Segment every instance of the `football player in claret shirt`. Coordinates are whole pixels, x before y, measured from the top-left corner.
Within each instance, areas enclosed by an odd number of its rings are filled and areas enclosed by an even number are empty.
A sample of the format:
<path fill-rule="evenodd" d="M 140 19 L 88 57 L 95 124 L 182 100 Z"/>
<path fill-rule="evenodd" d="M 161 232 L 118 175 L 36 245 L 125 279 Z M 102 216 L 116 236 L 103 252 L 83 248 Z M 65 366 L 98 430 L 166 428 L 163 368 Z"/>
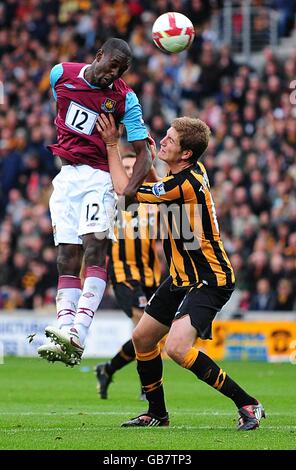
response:
<path fill-rule="evenodd" d="M 167 334 L 165 346 L 167 354 L 181 366 L 187 369 L 200 379 L 233 401 L 238 408 L 239 418 L 238 430 L 249 430 L 257 428 L 264 413 L 263 406 L 236 383 L 208 356 L 194 347 L 197 338 L 212 339 L 212 323 L 216 314 L 229 299 L 234 288 L 235 279 L 233 269 L 224 248 L 220 235 L 215 208 L 205 167 L 199 160 L 208 146 L 210 131 L 208 127 L 202 120 L 185 117 L 174 119 L 160 145 L 159 158 L 167 163 L 170 171 L 168 176 L 155 183 L 144 182 L 138 189 L 136 196 L 137 202 L 157 204 L 163 219 L 165 232 L 162 236 L 165 254 L 171 275 L 163 282 L 149 301 L 142 317 L 135 329 L 132 337 L 136 352 L 137 366 L 143 390 L 149 403 L 148 411 L 124 423 L 123 427 L 169 426 L 169 419 L 165 404 L 162 374 L 162 361 L 160 352 L 159 341 Z M 117 146 L 118 133 L 112 117 L 99 116 L 97 127 L 106 143 L 110 168 L 115 190 L 120 194 L 124 193 L 124 186 L 127 182 Z"/>
<path fill-rule="evenodd" d="M 50 361 L 61 361 L 69 365 L 79 364 L 84 348 L 86 336 L 94 315 L 101 301 L 106 285 L 106 256 L 109 239 L 114 239 L 113 228 L 115 208 L 115 196 L 108 164 L 106 146 L 96 128 L 96 120 L 100 114 L 112 114 L 116 125 L 124 124 L 127 134 L 127 139 L 132 145 L 136 155 L 136 161 L 131 179 L 127 183 L 125 190 L 126 195 L 133 195 L 147 174 L 151 166 L 151 156 L 148 143 L 148 134 L 142 118 L 142 110 L 136 95 L 120 77 L 129 67 L 131 60 L 131 52 L 127 43 L 121 39 L 111 38 L 104 43 L 98 52 L 92 64 L 78 63 L 61 63 L 53 67 L 50 74 L 50 81 L 54 97 L 57 103 L 57 113 L 55 121 L 57 132 L 57 143 L 49 146 L 54 156 L 59 157 L 62 163 L 61 171 L 53 180 L 54 189 L 50 201 L 50 208 L 55 244 L 58 248 L 57 263 L 59 276 L 56 301 L 57 315 L 57 326 L 48 326 L 45 330 L 46 336 L 54 340 L 52 344 L 42 346 L 37 350 L 40 356 Z M 85 269 L 85 277 L 83 289 L 79 275 L 83 261 Z"/>

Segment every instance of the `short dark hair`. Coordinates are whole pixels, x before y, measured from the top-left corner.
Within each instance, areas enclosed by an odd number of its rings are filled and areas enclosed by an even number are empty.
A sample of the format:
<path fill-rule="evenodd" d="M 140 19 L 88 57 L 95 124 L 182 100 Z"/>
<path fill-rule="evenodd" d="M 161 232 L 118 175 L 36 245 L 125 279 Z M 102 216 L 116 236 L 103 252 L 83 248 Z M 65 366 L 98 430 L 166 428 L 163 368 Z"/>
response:
<path fill-rule="evenodd" d="M 179 137 L 181 150 L 192 150 L 193 154 L 189 161 L 192 163 L 196 163 L 202 155 L 208 146 L 211 133 L 210 129 L 205 122 L 201 121 L 200 119 L 187 117 L 185 116 L 173 120 L 171 125 L 177 132 Z"/>
<path fill-rule="evenodd" d="M 132 57 L 132 53 L 130 48 L 127 42 L 119 38 L 110 38 L 102 45 L 101 49 L 104 53 L 109 54 L 114 52 L 114 50 L 118 50 L 124 54 L 128 59 L 130 61 Z"/>

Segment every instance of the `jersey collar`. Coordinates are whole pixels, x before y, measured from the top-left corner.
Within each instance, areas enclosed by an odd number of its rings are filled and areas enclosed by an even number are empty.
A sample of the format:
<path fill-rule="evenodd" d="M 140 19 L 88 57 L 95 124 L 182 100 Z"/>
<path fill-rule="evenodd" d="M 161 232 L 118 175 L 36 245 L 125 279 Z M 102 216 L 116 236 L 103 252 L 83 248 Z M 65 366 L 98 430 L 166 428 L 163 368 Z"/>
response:
<path fill-rule="evenodd" d="M 179 172 L 175 173 L 172 173 L 171 169 L 168 173 L 167 176 L 175 176 L 183 174 L 187 172 L 190 172 L 193 168 L 194 170 L 194 165 L 191 165 L 187 167 Z"/>

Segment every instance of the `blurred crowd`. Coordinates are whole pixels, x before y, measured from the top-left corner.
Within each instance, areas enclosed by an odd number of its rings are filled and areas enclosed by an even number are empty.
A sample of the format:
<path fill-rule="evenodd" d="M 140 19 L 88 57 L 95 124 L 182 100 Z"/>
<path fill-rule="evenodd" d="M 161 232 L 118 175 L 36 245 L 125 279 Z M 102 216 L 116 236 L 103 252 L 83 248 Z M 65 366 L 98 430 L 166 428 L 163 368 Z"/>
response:
<path fill-rule="evenodd" d="M 141 102 L 145 121 L 158 144 L 174 116 L 185 115 L 202 118 L 212 129 L 212 141 L 203 159 L 208 171 L 223 239 L 236 273 L 237 283 L 237 310 L 292 310 L 296 305 L 296 105 L 291 103 L 291 82 L 296 79 L 296 51 L 284 61 L 268 48 L 264 50 L 264 65 L 259 71 L 248 64 L 237 64 L 228 48 L 210 30 L 210 19 L 221 7 L 221 2 L 190 0 L 123 1 L 89 0 L 29 0 L 25 2 L 7 0 L 0 4 L 0 84 L 4 84 L 0 114 L 0 309 L 28 308 L 37 310 L 54 303 L 57 281 L 56 260 L 48 208 L 52 179 L 59 170 L 57 163 L 45 146 L 55 141 L 55 105 L 49 86 L 49 71 L 58 62 L 69 61 L 91 63 L 99 46 L 109 37 L 121 37 L 129 42 L 134 58 L 131 70 L 126 73 L 125 79 L 137 94 Z M 151 42 L 151 27 L 157 16 L 165 11 L 179 11 L 191 18 L 196 30 L 196 37 L 189 51 L 169 56 L 159 51 Z M 102 306 L 115 306 L 108 289 Z M 157 161 L 158 170 L 163 174 L 166 169 Z"/>

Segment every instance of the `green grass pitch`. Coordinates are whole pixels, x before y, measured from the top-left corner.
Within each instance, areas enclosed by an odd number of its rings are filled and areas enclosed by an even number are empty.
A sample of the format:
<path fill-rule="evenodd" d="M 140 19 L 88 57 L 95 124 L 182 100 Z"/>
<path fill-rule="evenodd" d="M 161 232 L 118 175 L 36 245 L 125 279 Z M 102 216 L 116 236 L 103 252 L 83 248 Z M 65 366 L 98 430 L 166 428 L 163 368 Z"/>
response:
<path fill-rule="evenodd" d="M 279 364 L 236 362 L 223 362 L 222 367 L 251 394 L 257 397 L 265 406 L 267 419 L 262 421 L 259 430 L 247 432 L 236 432 L 237 413 L 234 404 L 228 399 L 198 380 L 191 374 L 169 361 L 165 361 L 164 377 L 171 424 L 170 428 L 120 429 L 121 422 L 146 410 L 146 403 L 139 401 L 139 382 L 134 363 L 118 372 L 110 388 L 108 400 L 100 400 L 96 392 L 96 382 L 93 370 L 96 360 L 83 360 L 81 366 L 71 369 L 60 363 L 50 364 L 43 360 L 35 358 L 5 358 L 5 363 L 0 366 L 0 449 L 50 449 L 151 450 L 240 449 L 244 450 L 265 449 L 296 449 L 295 366 L 288 364 Z"/>

